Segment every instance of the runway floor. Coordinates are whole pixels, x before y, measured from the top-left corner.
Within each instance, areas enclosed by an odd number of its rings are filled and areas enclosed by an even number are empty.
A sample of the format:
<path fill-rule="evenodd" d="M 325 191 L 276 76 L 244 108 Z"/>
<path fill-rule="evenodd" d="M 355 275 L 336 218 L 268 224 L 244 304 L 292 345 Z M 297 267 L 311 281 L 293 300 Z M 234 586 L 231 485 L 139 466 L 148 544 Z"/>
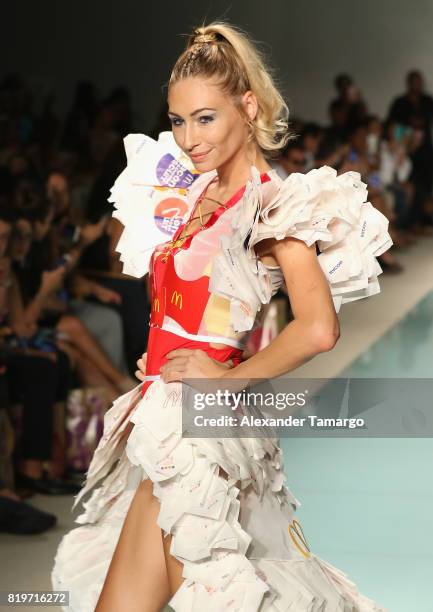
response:
<path fill-rule="evenodd" d="M 433 531 L 432 526 L 433 484 L 431 476 L 433 461 L 433 440 L 429 438 L 374 438 L 360 439 L 308 438 L 282 438 L 288 486 L 302 503 L 299 514 L 308 542 L 313 552 L 344 571 L 356 583 L 362 592 L 388 608 L 390 612 L 433 612 Z M 398 258 L 405 266 L 404 273 L 394 276 L 380 276 L 382 293 L 369 299 L 343 306 L 340 316 L 342 335 L 333 352 L 321 355 L 292 374 L 299 377 L 408 378 L 433 378 L 433 238 L 425 238 Z M 74 525 L 70 510 L 72 498 L 35 496 L 30 503 L 56 514 L 60 519 L 57 528 L 39 536 L 23 537 L 0 534 L 0 590 L 50 590 L 49 576 L 55 550 L 62 535 Z"/>
<path fill-rule="evenodd" d="M 318 555 L 344 571 L 357 583 L 360 591 L 385 606 L 392 612 L 433 612 L 433 533 L 432 524 L 433 482 L 430 469 L 433 464 L 433 441 L 431 437 L 341 439 L 317 438 L 287 438 L 282 440 L 290 488 L 302 503 L 298 513 L 311 548 Z M 430 292 L 381 338 L 365 351 L 341 372 L 341 377 L 356 378 L 431 379 L 433 370 L 433 292 Z M 412 380 L 415 391 L 424 382 Z M 417 406 L 416 395 L 412 405 Z"/>

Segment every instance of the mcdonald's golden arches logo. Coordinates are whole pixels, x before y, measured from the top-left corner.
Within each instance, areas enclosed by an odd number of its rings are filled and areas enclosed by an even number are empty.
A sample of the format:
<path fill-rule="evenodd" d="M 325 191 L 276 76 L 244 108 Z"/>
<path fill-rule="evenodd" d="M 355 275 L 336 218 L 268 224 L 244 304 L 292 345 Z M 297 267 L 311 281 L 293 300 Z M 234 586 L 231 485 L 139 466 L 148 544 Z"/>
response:
<path fill-rule="evenodd" d="M 178 292 L 176 291 L 177 290 L 173 291 L 171 298 L 171 303 L 178 307 L 181 310 L 183 306 L 183 301 L 182 294 Z M 180 307 L 179 305 L 180 302 Z"/>

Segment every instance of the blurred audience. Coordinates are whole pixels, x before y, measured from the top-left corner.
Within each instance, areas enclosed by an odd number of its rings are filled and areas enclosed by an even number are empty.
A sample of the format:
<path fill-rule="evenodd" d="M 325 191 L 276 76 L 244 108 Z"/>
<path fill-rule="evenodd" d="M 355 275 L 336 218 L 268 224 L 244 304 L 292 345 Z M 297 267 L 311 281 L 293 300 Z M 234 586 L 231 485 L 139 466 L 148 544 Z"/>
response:
<path fill-rule="evenodd" d="M 433 161 L 432 125 L 433 119 L 433 97 L 424 92 L 424 79 L 422 73 L 417 70 L 412 70 L 406 76 L 406 93 L 395 98 L 390 106 L 388 120 L 394 122 L 395 128 L 395 137 L 405 148 L 409 153 L 412 163 L 412 170 L 410 178 L 415 190 L 411 220 L 422 233 L 422 226 L 426 224 L 431 225 L 431 203 L 429 202 L 426 210 L 426 201 L 432 197 L 433 175 L 432 171 Z"/>
<path fill-rule="evenodd" d="M 116 87 L 103 100 L 92 82 L 79 81 L 70 110 L 63 119 L 54 114 L 55 95 L 50 93 L 35 113 L 32 96 L 23 78 L 12 74 L 0 81 L 0 436 L 10 435 L 9 421 L 13 432 L 10 457 L 0 455 L 0 530 L 16 533 L 38 533 L 55 525 L 56 517 L 38 511 L 21 500 L 35 493 L 58 494 L 76 492 L 83 474 L 74 475 L 68 467 L 65 411 L 71 389 L 102 388 L 109 403 L 135 385 L 136 359 L 146 350 L 149 309 L 146 281 L 124 275 L 115 249 L 123 226 L 111 217 L 112 207 L 107 201 L 110 188 L 125 165 L 122 138 L 134 130 L 131 96 L 124 87 Z M 283 179 L 293 173 L 304 173 L 326 164 L 340 172 L 357 171 L 368 187 L 370 201 L 387 217 L 394 246 L 379 258 L 384 274 L 402 272 L 397 253 L 433 231 L 433 143 L 432 139 L 433 99 L 425 90 L 423 75 L 414 69 L 406 77 L 407 91 L 392 101 L 386 119 L 371 114 L 362 92 L 351 75 L 339 74 L 334 81 L 336 96 L 328 105 L 329 124 L 322 125 L 297 118 L 291 126 L 292 137 L 272 165 Z M 168 129 L 165 105 L 157 125 L 162 129 Z"/>
<path fill-rule="evenodd" d="M 73 105 L 64 122 L 54 115 L 52 94 L 46 99 L 39 116 L 32 110 L 32 99 L 22 78 L 12 75 L 0 82 L 0 379 L 3 400 L 0 422 L 12 424 L 12 453 L 0 457 L 0 530 L 22 533 L 36 533 L 54 525 L 55 517 L 37 511 L 20 500 L 35 493 L 60 494 L 77 492 L 83 475 L 68 472 L 65 408 L 71 389 L 101 389 L 108 404 L 138 384 L 134 377 L 135 361 L 145 349 L 148 308 L 145 280 L 133 279 L 137 306 L 144 310 L 136 317 L 143 325 L 126 335 L 124 320 L 129 314 L 124 302 L 130 302 L 133 291 L 113 289 L 86 272 L 89 262 L 87 250 L 99 243 L 99 252 L 114 268 L 117 255 L 114 251 L 120 228 L 114 233 L 110 207 L 107 203 L 108 191 L 125 162 L 120 150 L 122 137 L 132 129 L 131 97 L 125 88 L 117 88 L 100 103 L 93 85 L 87 82 L 79 83 Z M 99 210 L 91 209 L 92 194 L 101 181 Z M 11 435 L 7 428 L 0 431 L 2 439 Z M 107 176 L 107 166 L 111 167 L 112 183 Z M 114 151 L 117 158 L 116 167 L 111 163 Z M 117 279 L 120 284 L 129 280 L 125 277 Z M 82 405 L 83 415 L 89 407 Z M 118 277 L 122 276 L 117 262 Z M 4 469 L 8 463 L 13 470 Z"/>

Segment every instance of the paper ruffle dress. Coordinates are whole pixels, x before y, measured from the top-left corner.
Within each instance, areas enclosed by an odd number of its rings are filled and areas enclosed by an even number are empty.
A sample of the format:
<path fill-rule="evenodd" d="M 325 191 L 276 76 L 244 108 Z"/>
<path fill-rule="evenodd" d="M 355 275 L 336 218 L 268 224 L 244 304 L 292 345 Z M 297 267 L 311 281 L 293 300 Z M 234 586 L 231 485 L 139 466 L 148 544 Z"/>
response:
<path fill-rule="evenodd" d="M 250 182 L 206 223 L 206 227 L 168 256 L 159 231 L 175 237 L 203 189 L 215 177 L 213 172 L 197 177 L 175 147 L 167 133 L 157 142 L 138 134 L 126 138 L 128 165 L 111 190 L 117 217 L 126 227 L 117 248 L 128 274 L 140 276 L 150 270 L 152 285 L 151 337 L 148 352 L 148 380 L 117 399 L 105 416 L 104 432 L 87 473 L 87 480 L 74 505 L 92 490 L 76 522 L 80 525 L 64 536 L 57 551 L 52 576 L 53 589 L 70 591 L 69 612 L 90 612 L 94 610 L 130 504 L 140 481 L 150 477 L 160 508 L 157 522 L 164 534 L 172 534 L 171 554 L 183 563 L 184 582 L 168 604 L 177 612 L 369 612 L 386 610 L 359 592 L 355 584 L 342 572 L 310 551 L 295 513 L 300 503 L 287 488 L 278 438 L 182 438 L 182 383 L 164 383 L 157 375 L 161 362 L 159 347 L 169 340 L 173 346 L 206 346 L 206 342 L 220 342 L 239 354 L 249 330 L 255 326 L 263 306 L 284 282 L 280 269 L 265 266 L 255 257 L 254 246 L 263 238 L 292 236 L 320 249 L 319 262 L 328 280 L 336 309 L 343 303 L 378 293 L 381 268 L 375 258 L 391 246 L 387 219 L 367 201 L 367 191 L 358 174 L 350 171 L 339 176 L 328 166 L 304 174 L 293 174 L 283 181 L 273 171 L 261 175 L 252 167 Z M 200 316 L 186 317 L 185 313 L 201 308 Z M 188 288 L 196 296 L 192 305 L 188 301 Z M 125 435 L 128 422 L 135 424 L 131 432 Z M 176 284 L 170 301 L 171 282 Z"/>

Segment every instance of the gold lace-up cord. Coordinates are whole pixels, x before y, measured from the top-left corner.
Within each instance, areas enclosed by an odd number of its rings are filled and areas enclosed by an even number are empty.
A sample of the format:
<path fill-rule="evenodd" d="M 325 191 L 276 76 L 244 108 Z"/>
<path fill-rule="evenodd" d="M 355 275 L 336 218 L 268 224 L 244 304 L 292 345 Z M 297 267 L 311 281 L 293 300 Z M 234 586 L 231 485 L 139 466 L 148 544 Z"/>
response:
<path fill-rule="evenodd" d="M 205 224 L 203 221 L 203 214 L 201 208 L 201 203 L 206 199 L 215 203 L 221 206 L 225 209 L 227 209 L 226 205 L 211 197 L 204 195 L 198 200 L 197 205 L 199 215 L 195 216 L 188 220 L 185 226 L 185 230 L 191 223 L 191 222 L 197 219 L 200 219 L 200 226 L 201 226 L 199 231 L 205 229 Z M 188 237 L 195 233 L 195 231 L 186 234 L 180 238 L 175 239 L 168 243 L 167 248 L 164 252 L 165 258 L 175 248 L 182 246 Z M 211 215 L 216 211 L 210 211 L 204 215 Z"/>

